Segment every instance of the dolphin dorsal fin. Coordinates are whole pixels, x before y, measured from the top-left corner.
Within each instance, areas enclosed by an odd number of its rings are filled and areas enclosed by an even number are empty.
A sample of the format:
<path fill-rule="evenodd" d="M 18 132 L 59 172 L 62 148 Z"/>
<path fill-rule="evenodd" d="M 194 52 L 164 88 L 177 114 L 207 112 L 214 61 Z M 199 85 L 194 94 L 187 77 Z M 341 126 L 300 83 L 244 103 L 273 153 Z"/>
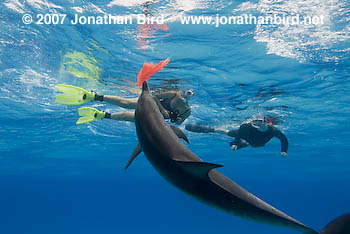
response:
<path fill-rule="evenodd" d="M 187 137 L 183 132 L 182 130 L 177 127 L 173 125 L 169 125 L 170 127 L 173 131 L 179 138 L 184 139 L 188 144 L 189 142 L 189 141 Z"/>
<path fill-rule="evenodd" d="M 138 144 L 135 148 L 126 166 L 125 165 L 125 170 L 130 166 L 133 161 L 142 151 L 140 144 Z"/>
<path fill-rule="evenodd" d="M 198 162 L 180 161 L 176 161 L 177 164 L 186 171 L 191 174 L 199 177 L 204 178 L 208 177 L 208 174 L 210 170 L 217 168 L 222 167 L 222 165 L 205 162 Z"/>

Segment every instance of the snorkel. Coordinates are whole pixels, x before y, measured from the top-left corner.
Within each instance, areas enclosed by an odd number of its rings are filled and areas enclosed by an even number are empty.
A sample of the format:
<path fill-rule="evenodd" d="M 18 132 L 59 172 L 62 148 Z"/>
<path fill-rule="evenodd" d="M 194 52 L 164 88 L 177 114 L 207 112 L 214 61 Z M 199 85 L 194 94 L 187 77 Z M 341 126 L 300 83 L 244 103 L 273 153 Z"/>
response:
<path fill-rule="evenodd" d="M 262 132 L 266 132 L 268 129 L 268 125 L 272 124 L 270 123 L 272 122 L 267 121 L 265 117 L 260 117 L 252 121 L 251 122 L 251 126 L 255 128 L 259 131 Z"/>
<path fill-rule="evenodd" d="M 180 93 L 182 99 L 184 99 L 186 103 L 194 94 L 194 91 L 192 90 L 187 90 L 185 91 L 181 91 L 181 95 Z"/>

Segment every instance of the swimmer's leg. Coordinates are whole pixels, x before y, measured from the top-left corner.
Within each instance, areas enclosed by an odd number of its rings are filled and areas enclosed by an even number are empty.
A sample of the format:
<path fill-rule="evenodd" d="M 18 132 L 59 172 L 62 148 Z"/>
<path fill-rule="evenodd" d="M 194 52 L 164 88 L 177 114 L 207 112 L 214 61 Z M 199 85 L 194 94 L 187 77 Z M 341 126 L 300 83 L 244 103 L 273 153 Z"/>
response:
<path fill-rule="evenodd" d="M 232 136 L 228 134 L 235 130 L 228 131 L 230 130 L 219 128 L 214 128 L 209 126 L 203 125 L 191 124 L 189 124 L 185 126 L 185 129 L 189 131 L 200 133 L 215 133 L 227 135 Z M 238 130 L 237 131 L 238 133 Z"/>
<path fill-rule="evenodd" d="M 128 109 L 136 109 L 137 102 L 138 98 L 123 98 L 118 96 L 104 95 L 102 101 L 105 101 L 111 104 L 120 106 L 120 107 Z"/>
<path fill-rule="evenodd" d="M 213 132 L 221 134 L 227 135 L 231 136 L 229 135 L 230 131 L 229 130 L 221 128 L 218 128 L 213 130 L 215 131 Z"/>
<path fill-rule="evenodd" d="M 134 122 L 134 112 L 123 112 L 111 113 L 113 114 L 106 112 L 97 110 L 97 109 L 89 107 L 83 107 L 78 109 L 80 117 L 77 122 L 77 124 L 81 124 L 90 122 L 99 119 L 111 119 L 119 121 L 125 121 Z"/>
<path fill-rule="evenodd" d="M 189 124 L 185 126 L 185 129 L 192 132 L 201 133 L 207 133 L 214 132 L 215 129 L 209 126 L 193 124 Z"/>
<path fill-rule="evenodd" d="M 121 121 L 127 121 L 132 122 L 136 121 L 134 119 L 134 112 L 116 112 L 118 113 L 114 113 L 110 114 L 109 118 L 114 120 Z"/>

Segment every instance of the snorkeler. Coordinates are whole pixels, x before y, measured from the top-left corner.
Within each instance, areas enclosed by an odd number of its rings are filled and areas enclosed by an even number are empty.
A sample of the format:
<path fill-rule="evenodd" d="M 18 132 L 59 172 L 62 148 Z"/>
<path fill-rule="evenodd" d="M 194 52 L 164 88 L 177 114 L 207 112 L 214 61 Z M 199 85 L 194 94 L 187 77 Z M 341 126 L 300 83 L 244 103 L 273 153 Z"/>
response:
<path fill-rule="evenodd" d="M 69 105 L 79 105 L 91 101 L 104 101 L 111 104 L 119 106 L 126 109 L 135 109 L 138 98 L 125 98 L 117 96 L 105 95 L 100 95 L 93 91 L 87 91 L 79 87 L 64 84 L 56 85 L 63 94 L 57 95 L 56 100 L 57 103 Z M 175 91 L 169 90 L 153 94 L 153 96 L 159 108 L 165 119 L 170 119 L 170 121 L 179 125 L 191 115 L 191 109 L 188 102 L 194 93 L 192 90 L 182 91 Z M 134 122 L 134 112 L 127 112 L 109 113 L 90 107 L 83 107 L 78 110 L 80 117 L 76 123 L 79 124 L 90 122 L 99 119 L 107 118 L 122 121 L 127 121 Z M 169 59 L 162 61 L 156 65 L 145 63 L 138 75 L 137 83 L 139 87 L 143 82 L 148 80 L 151 76 L 164 67 L 169 61 Z"/>
<path fill-rule="evenodd" d="M 233 130 L 221 129 L 217 129 L 207 126 L 191 124 L 185 126 L 185 129 L 189 131 L 201 133 L 216 133 L 223 134 L 236 138 L 230 144 L 232 150 L 237 150 L 246 147 L 250 145 L 253 147 L 262 147 L 267 143 L 274 137 L 278 138 L 281 142 L 281 155 L 287 158 L 288 145 L 288 141 L 287 137 L 268 120 L 265 118 L 258 118 L 248 123 L 243 124 L 237 129 Z"/>
<path fill-rule="evenodd" d="M 145 16 L 153 16 L 151 12 L 150 14 L 149 7 L 153 2 L 154 1 L 147 1 L 143 4 L 143 8 L 142 10 Z"/>

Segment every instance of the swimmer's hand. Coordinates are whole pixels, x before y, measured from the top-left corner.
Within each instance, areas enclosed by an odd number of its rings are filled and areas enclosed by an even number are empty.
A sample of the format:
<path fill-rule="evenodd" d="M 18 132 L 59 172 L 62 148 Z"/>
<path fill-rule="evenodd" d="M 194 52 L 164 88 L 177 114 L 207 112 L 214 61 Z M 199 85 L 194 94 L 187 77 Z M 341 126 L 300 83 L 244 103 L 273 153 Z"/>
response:
<path fill-rule="evenodd" d="M 287 152 L 281 152 L 281 154 L 283 157 L 287 157 L 288 156 Z"/>
<path fill-rule="evenodd" d="M 238 149 L 237 145 L 233 144 L 231 146 L 232 151 L 233 150 L 237 150 Z"/>

